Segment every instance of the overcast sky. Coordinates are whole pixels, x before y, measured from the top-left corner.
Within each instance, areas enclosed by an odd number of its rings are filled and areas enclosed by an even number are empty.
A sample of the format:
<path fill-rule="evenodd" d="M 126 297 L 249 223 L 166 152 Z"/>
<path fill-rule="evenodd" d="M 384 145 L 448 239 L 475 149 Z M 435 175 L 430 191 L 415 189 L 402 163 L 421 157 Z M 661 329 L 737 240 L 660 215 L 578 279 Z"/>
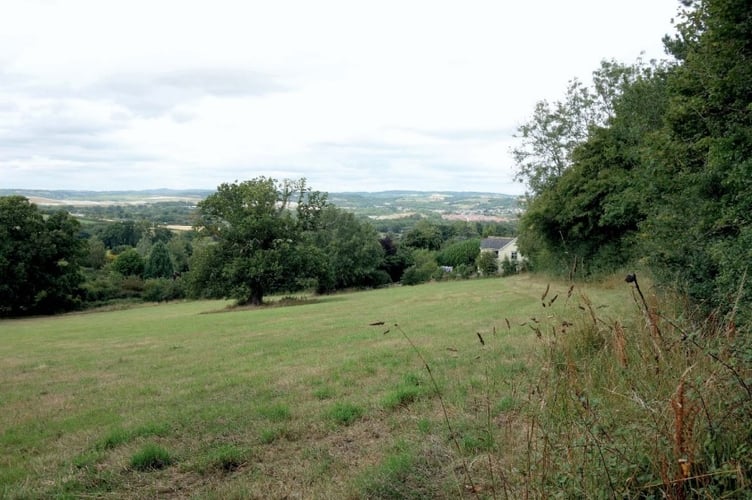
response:
<path fill-rule="evenodd" d="M 576 76 L 587 82 L 603 58 L 632 64 L 643 51 L 645 59 L 665 57 L 660 38 L 674 31 L 670 21 L 679 4 L 677 0 L 527 0 L 452 1 L 208 0 L 2 0 L 0 7 L 0 188 L 108 190 L 164 188 L 214 188 L 220 183 L 266 175 L 280 179 L 306 177 L 314 189 L 325 191 L 376 191 L 393 189 L 481 191 L 517 194 L 524 188 L 513 182 L 512 134 L 531 114 L 536 101 L 562 99 L 568 80 Z"/>

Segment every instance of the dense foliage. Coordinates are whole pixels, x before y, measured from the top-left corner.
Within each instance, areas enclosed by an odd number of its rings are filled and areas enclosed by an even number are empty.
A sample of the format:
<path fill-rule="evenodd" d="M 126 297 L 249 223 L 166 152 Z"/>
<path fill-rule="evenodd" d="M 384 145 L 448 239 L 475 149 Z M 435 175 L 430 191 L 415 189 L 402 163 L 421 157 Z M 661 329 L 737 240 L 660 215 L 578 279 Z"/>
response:
<path fill-rule="evenodd" d="M 492 235 L 512 236 L 516 229 L 511 223 L 446 220 L 434 215 L 405 218 L 397 233 L 379 231 L 370 218 L 329 204 L 327 195 L 306 189 L 303 180 L 278 182 L 261 178 L 222 186 L 197 208 L 199 232 L 182 227 L 168 227 L 154 222 L 161 209 L 151 213 L 146 206 L 120 206 L 117 213 L 119 220 L 97 220 L 84 216 L 81 224 L 63 212 L 43 212 L 23 198 L 25 209 L 34 214 L 28 225 L 7 222 L 3 227 L 6 232 L 16 226 L 34 228 L 40 219 L 52 227 L 65 221 L 76 250 L 76 260 L 64 260 L 70 290 L 60 297 L 48 280 L 53 274 L 45 272 L 43 279 L 16 271 L 27 269 L 22 258 L 32 258 L 33 251 L 4 252 L 6 268 L 4 288 L 29 292 L 7 300 L 3 315 L 11 315 L 109 305 L 121 301 L 162 301 L 191 297 L 232 297 L 241 302 L 262 302 L 264 294 L 300 290 L 328 293 L 345 289 L 378 287 L 394 283 L 417 284 L 432 280 L 469 278 L 478 275 L 479 239 Z M 38 246 L 40 230 L 25 231 L 16 247 Z M 54 245 L 42 248 L 61 248 L 64 238 Z M 47 305 L 43 307 L 33 304 L 43 298 Z M 7 247 L 12 238 L 4 238 Z M 33 278 L 35 286 L 26 286 Z M 486 269 L 483 275 L 494 275 Z"/>
<path fill-rule="evenodd" d="M 729 311 L 738 300 L 750 302 L 752 293 L 745 283 L 752 252 L 752 5 L 734 0 L 697 0 L 680 13 L 676 36 L 664 40 L 675 60 L 671 63 L 639 63 L 631 67 L 607 63 L 594 73 L 594 87 L 589 92 L 578 85 L 576 95 L 593 97 L 574 99 L 571 90 L 564 102 L 552 107 L 539 106 L 533 119 L 520 129 L 525 140 L 518 156 L 519 177 L 529 182 L 529 207 L 521 222 L 520 250 L 529 257 L 534 268 L 565 273 L 593 273 L 642 264 L 649 268 L 662 284 L 674 286 L 703 308 Z M 587 123 L 586 131 L 563 127 L 540 127 L 557 119 L 563 123 Z M 555 152 L 551 157 L 534 156 L 537 151 Z M 602 106 L 596 95 L 607 96 L 608 106 Z M 581 117 L 600 116 L 588 122 Z M 530 132 L 543 130 L 537 137 Z M 545 146 L 556 143 L 560 149 Z"/>
<path fill-rule="evenodd" d="M 47 313 L 52 313 L 77 307 L 80 301 L 80 284 L 84 280 L 79 268 L 83 254 L 84 242 L 78 238 L 79 226 L 77 221 L 64 212 L 56 212 L 45 218 L 38 208 L 22 196 L 0 197 L 0 278 L 0 316 Z"/>
<path fill-rule="evenodd" d="M 316 256 L 317 291 L 325 292 L 366 285 L 379 285 L 391 282 L 389 275 L 379 268 L 384 258 L 384 251 L 378 240 L 378 235 L 371 225 L 358 219 L 352 214 L 329 204 L 324 207 L 318 219 L 316 227 L 307 234 L 308 247 L 304 251 Z"/>
<path fill-rule="evenodd" d="M 278 291 L 293 291 L 304 287 L 308 280 L 315 277 L 314 255 L 304 249 L 304 232 L 317 227 L 317 220 L 326 205 L 326 197 L 307 188 L 304 180 L 279 182 L 270 178 L 260 177 L 253 180 L 220 185 L 217 191 L 199 203 L 199 220 L 197 226 L 203 234 L 212 238 L 215 243 L 207 247 L 200 260 L 196 260 L 192 283 L 194 289 L 212 290 L 213 294 L 235 298 L 241 303 L 261 304 L 266 293 Z"/>

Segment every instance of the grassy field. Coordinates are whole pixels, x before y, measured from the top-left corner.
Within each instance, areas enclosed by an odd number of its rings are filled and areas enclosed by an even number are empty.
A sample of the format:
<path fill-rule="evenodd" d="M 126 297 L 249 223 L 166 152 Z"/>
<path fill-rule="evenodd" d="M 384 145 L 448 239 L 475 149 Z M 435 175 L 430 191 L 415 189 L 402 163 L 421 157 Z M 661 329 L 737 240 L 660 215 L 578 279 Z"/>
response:
<path fill-rule="evenodd" d="M 491 496 L 516 493 L 511 475 L 517 470 L 521 447 L 530 447 L 530 418 L 516 418 L 535 392 L 549 333 L 541 328 L 559 328 L 559 311 L 597 311 L 604 324 L 636 308 L 624 281 L 573 292 L 566 284 L 550 284 L 537 278 L 522 276 L 505 279 L 448 282 L 294 300 L 254 309 L 227 309 L 228 303 L 213 301 L 175 303 L 122 310 L 0 322 L 0 498 L 94 497 L 105 498 L 393 498 Z"/>

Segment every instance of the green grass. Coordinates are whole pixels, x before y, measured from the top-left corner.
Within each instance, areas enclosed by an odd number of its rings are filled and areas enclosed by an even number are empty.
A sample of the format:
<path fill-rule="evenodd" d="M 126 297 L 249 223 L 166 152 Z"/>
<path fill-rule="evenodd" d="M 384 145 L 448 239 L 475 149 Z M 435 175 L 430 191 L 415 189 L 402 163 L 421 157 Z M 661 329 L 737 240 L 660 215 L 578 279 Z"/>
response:
<path fill-rule="evenodd" d="M 155 444 L 151 443 L 146 445 L 133 455 L 131 459 L 130 464 L 134 469 L 142 472 L 162 469 L 173 463 L 173 459 L 168 451 Z"/>
<path fill-rule="evenodd" d="M 362 417 L 365 411 L 359 406 L 349 403 L 336 403 L 327 412 L 328 417 L 336 423 L 342 425 L 350 425 Z"/>
<path fill-rule="evenodd" d="M 494 416 L 510 413 L 526 397 L 522 388 L 540 342 L 529 326 L 531 316 L 541 316 L 540 296 L 547 282 L 524 276 L 504 279 L 449 282 L 321 297 L 289 306 L 226 310 L 227 302 L 203 301 L 144 306 L 131 309 L 0 321 L 0 450 L 0 497 L 99 496 L 134 498 L 164 495 L 241 498 L 248 492 L 264 491 L 271 496 L 351 497 L 363 492 L 360 474 L 384 464 L 399 477 L 409 462 L 434 471 L 436 454 L 453 454 L 442 410 L 424 364 L 402 334 L 406 333 L 428 362 L 445 401 L 450 419 L 473 430 L 460 438 L 463 454 L 485 452 L 495 443 L 484 434 L 490 406 Z M 172 465 L 144 472 L 131 462 L 150 444 L 168 450 Z M 624 287 L 599 287 L 596 301 L 611 308 L 618 304 L 632 305 Z M 436 438 L 433 449 L 393 452 L 397 442 L 419 443 Z M 451 481 L 456 457 L 447 462 L 442 472 Z M 564 303 L 567 285 L 552 285 Z M 487 340 L 481 346 L 476 331 Z M 318 459 L 326 457 L 325 472 Z"/>

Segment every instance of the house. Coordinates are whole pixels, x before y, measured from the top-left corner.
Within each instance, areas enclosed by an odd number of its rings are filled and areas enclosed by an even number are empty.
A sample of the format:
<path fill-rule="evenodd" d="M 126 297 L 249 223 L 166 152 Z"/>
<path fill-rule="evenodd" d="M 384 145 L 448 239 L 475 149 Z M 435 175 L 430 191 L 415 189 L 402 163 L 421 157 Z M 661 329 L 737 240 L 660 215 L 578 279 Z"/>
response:
<path fill-rule="evenodd" d="M 518 266 L 520 261 L 519 254 L 517 247 L 517 238 L 501 237 L 489 237 L 481 240 L 480 247 L 480 252 L 493 252 L 494 256 L 498 259 L 499 266 L 501 269 L 501 264 L 504 260 L 506 258 L 516 266 Z"/>

